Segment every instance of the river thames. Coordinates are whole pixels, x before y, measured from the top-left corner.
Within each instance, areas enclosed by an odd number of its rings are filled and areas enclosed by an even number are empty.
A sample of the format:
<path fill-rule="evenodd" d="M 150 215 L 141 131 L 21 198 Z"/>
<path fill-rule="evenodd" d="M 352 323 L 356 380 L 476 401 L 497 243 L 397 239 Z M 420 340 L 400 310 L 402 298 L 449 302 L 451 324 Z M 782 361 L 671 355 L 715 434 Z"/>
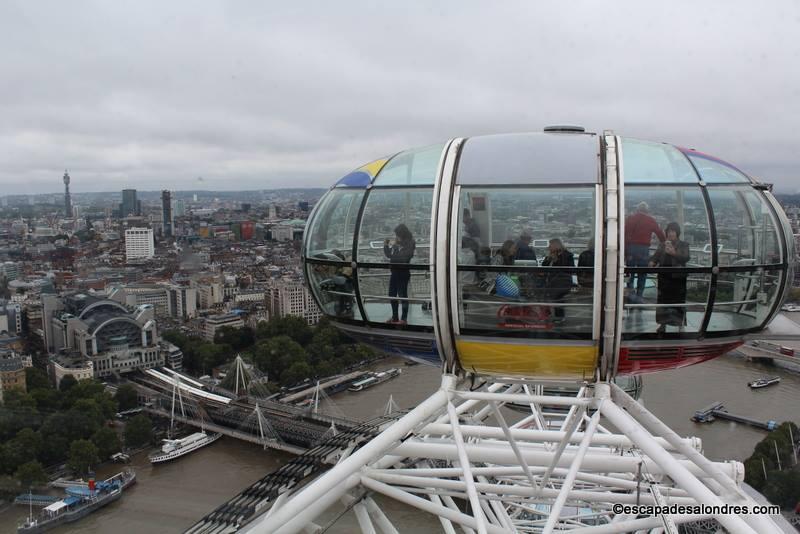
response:
<path fill-rule="evenodd" d="M 52 531 L 66 533 L 126 532 L 149 533 L 180 532 L 247 486 L 290 459 L 289 454 L 266 450 L 254 445 L 224 437 L 216 443 L 171 463 L 151 467 L 144 453 L 134 457 L 132 465 L 137 471 L 138 483 L 117 502 L 76 523 Z M 800 375 L 780 368 L 752 362 L 733 356 L 725 356 L 696 366 L 645 376 L 642 402 L 680 435 L 702 437 L 706 455 L 713 459 L 744 459 L 751 453 L 754 446 L 765 435 L 764 431 L 731 422 L 720 421 L 707 425 L 696 424 L 688 420 L 694 411 L 716 401 L 722 401 L 730 412 L 765 420 L 770 419 L 800 423 Z M 413 407 L 437 388 L 440 381 L 438 368 L 423 366 L 403 367 L 400 359 L 387 359 L 375 365 L 378 370 L 400 365 L 404 372 L 397 378 L 360 393 L 344 392 L 333 397 L 336 407 L 351 418 L 365 419 L 382 413 L 390 395 L 402 410 Z M 401 530 L 418 532 L 441 531 L 436 520 L 407 507 L 380 500 L 387 514 Z M 0 532 L 11 532 L 27 513 L 27 508 L 10 506 L 0 513 Z M 750 390 L 746 383 L 760 376 L 778 374 L 783 380 L 776 386 L 760 390 Z M 354 532 L 355 524 L 351 513 L 327 532 Z M 112 473 L 119 466 L 106 466 L 98 475 Z"/>

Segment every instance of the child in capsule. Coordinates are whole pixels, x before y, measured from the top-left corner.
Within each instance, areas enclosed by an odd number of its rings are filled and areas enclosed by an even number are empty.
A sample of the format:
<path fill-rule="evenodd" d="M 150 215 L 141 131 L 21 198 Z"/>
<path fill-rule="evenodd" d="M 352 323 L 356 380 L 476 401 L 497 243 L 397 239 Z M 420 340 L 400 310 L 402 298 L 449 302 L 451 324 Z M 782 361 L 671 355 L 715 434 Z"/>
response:
<path fill-rule="evenodd" d="M 415 252 L 415 242 L 412 234 L 405 224 L 400 223 L 394 230 L 396 238 L 393 243 L 388 237 L 384 243 L 384 253 L 390 264 L 409 264 Z M 408 287 L 410 280 L 410 271 L 406 268 L 392 267 L 390 271 L 389 288 L 389 297 L 408 298 Z M 402 300 L 402 315 L 398 317 L 399 300 L 391 300 L 392 317 L 386 322 L 392 324 L 407 324 L 409 305 L 408 300 Z"/>
<path fill-rule="evenodd" d="M 688 243 L 679 239 L 681 229 L 677 222 L 670 222 L 665 229 L 666 240 L 660 245 L 649 261 L 650 267 L 684 267 L 689 259 L 689 247 Z M 687 274 L 683 271 L 673 273 L 659 273 L 657 279 L 658 283 L 657 304 L 684 304 L 686 300 L 687 282 Z M 656 333 L 663 334 L 666 330 L 666 325 L 683 327 L 686 320 L 686 306 L 676 306 L 674 307 L 660 307 L 656 309 L 656 320 L 659 325 Z"/>

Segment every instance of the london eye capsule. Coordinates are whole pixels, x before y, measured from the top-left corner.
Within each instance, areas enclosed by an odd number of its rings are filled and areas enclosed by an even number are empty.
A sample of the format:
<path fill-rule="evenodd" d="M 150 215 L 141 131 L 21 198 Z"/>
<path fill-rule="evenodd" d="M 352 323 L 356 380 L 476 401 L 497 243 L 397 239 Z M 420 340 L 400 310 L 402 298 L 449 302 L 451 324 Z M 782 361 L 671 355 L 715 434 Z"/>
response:
<path fill-rule="evenodd" d="M 318 202 L 308 223 L 303 251 L 305 274 L 320 309 L 351 336 L 390 352 L 441 365 L 446 372 L 467 371 L 486 375 L 588 380 L 676 368 L 720 356 L 771 325 L 790 286 L 794 257 L 793 240 L 787 218 L 767 187 L 726 162 L 695 150 L 614 135 L 588 133 L 576 127 L 552 127 L 543 132 L 459 138 L 374 161 L 341 178 Z"/>

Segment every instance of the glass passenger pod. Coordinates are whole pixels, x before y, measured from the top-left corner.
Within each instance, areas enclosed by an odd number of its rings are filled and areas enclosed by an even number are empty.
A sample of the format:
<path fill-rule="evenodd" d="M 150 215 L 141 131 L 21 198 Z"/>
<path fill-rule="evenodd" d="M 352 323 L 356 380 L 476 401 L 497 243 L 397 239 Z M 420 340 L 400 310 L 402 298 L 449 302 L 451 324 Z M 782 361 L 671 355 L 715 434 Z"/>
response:
<path fill-rule="evenodd" d="M 592 379 L 598 362 L 600 266 L 603 254 L 598 254 L 598 210 L 600 194 L 599 138 L 591 134 L 540 133 L 487 136 L 468 139 L 463 146 L 457 170 L 452 211 L 458 222 L 450 239 L 451 265 L 457 265 L 451 274 L 451 314 L 459 362 L 463 369 L 480 373 L 511 376 L 533 376 L 558 379 Z"/>
<path fill-rule="evenodd" d="M 664 144 L 625 138 L 621 144 L 624 185 L 624 251 L 625 267 L 622 345 L 617 372 L 622 374 L 647 372 L 688 365 L 721 355 L 741 344 L 742 335 L 763 329 L 775 313 L 782 295 L 786 273 L 785 235 L 778 231 L 780 224 L 772 203 L 746 175 L 728 163 L 705 154 Z"/>
<path fill-rule="evenodd" d="M 306 275 L 321 310 L 351 335 L 382 350 L 439 364 L 439 357 L 434 340 L 431 313 L 430 234 L 433 190 L 445 144 L 440 144 L 407 151 L 366 165 L 342 178 L 322 199 L 312 216 L 306 241 Z"/>

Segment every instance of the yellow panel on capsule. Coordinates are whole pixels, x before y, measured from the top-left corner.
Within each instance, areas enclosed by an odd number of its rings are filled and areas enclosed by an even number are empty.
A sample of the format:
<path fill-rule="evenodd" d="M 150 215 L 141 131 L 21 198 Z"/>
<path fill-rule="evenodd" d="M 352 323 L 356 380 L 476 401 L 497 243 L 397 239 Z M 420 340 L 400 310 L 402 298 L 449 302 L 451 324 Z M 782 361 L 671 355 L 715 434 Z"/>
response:
<path fill-rule="evenodd" d="M 585 379 L 594 376 L 599 349 L 595 346 L 545 345 L 530 345 L 480 342 L 457 340 L 456 344 L 460 362 L 463 368 L 481 373 L 522 376 L 539 376 L 551 378 L 568 378 Z"/>
<path fill-rule="evenodd" d="M 375 177 L 378 173 L 388 161 L 388 158 L 384 158 L 368 163 L 357 170 L 367 172 L 371 177 Z"/>

